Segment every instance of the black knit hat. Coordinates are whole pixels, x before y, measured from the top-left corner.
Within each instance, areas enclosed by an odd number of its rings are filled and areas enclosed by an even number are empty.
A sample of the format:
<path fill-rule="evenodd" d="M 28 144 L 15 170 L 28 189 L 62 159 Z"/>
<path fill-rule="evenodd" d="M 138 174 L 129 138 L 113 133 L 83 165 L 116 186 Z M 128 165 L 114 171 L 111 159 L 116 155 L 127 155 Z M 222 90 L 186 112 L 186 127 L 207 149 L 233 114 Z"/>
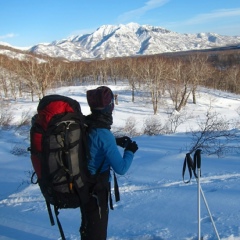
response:
<path fill-rule="evenodd" d="M 110 88 L 109 88 L 105 86 L 102 86 L 95 89 L 87 91 L 87 99 L 89 106 L 91 109 L 91 111 L 110 112 L 112 112 L 114 108 L 114 97 L 113 93 Z"/>

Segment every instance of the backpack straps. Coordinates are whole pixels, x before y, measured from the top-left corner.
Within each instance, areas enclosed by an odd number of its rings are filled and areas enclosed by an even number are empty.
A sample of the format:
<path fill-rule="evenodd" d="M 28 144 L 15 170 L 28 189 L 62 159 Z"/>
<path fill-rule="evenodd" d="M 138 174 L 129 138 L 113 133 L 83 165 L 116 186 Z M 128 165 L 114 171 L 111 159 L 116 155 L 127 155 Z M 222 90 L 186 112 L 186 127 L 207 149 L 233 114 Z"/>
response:
<path fill-rule="evenodd" d="M 95 175 L 94 176 L 96 180 L 96 182 L 91 194 L 96 200 L 98 206 L 99 212 L 99 216 L 101 219 L 101 202 L 98 196 L 97 190 L 99 187 L 100 186 L 105 184 L 103 182 L 102 184 L 102 179 L 100 179 L 101 177 L 100 178 L 101 174 L 101 171 L 105 161 L 105 158 L 101 163 L 97 170 L 96 171 Z"/>
<path fill-rule="evenodd" d="M 120 201 L 120 195 L 117 179 L 116 174 L 117 173 L 113 172 L 114 180 L 114 190 L 115 200 L 116 202 Z M 109 190 L 110 192 L 109 197 L 109 201 L 110 209 L 113 210 L 114 210 L 113 206 L 113 202 L 111 192 L 111 182 L 109 182 Z"/>
<path fill-rule="evenodd" d="M 55 225 L 54 219 L 52 213 L 50 203 L 46 201 L 46 204 L 49 216 L 50 222 L 52 226 Z"/>
<path fill-rule="evenodd" d="M 57 221 L 57 223 L 59 230 L 62 240 L 66 240 L 63 230 L 63 229 L 59 220 L 58 215 L 59 215 L 58 206 L 57 208 L 54 204 L 54 210 Z"/>
<path fill-rule="evenodd" d="M 62 226 L 61 225 L 60 221 L 58 217 L 59 213 L 58 208 L 55 204 L 54 207 L 54 211 L 57 222 L 57 223 L 59 230 L 62 240 L 66 240 L 63 230 Z M 56 224 L 55 223 L 52 212 L 51 208 L 50 203 L 46 201 L 46 204 L 49 216 L 50 222 L 52 226 Z"/>
<path fill-rule="evenodd" d="M 120 201 L 120 196 L 118 184 L 117 179 L 115 172 L 114 173 L 114 186 L 115 200 L 116 202 Z"/>
<path fill-rule="evenodd" d="M 120 201 L 120 196 L 118 184 L 116 174 L 113 170 L 114 184 L 114 190 L 115 200 L 116 202 Z M 105 161 L 105 159 L 101 164 L 99 168 L 97 170 L 96 175 L 98 176 L 100 173 L 102 167 Z M 110 207 L 113 211 L 113 203 L 111 195 L 111 192 L 109 196 L 110 203 Z M 109 186 L 109 191 L 111 191 L 111 183 Z"/>

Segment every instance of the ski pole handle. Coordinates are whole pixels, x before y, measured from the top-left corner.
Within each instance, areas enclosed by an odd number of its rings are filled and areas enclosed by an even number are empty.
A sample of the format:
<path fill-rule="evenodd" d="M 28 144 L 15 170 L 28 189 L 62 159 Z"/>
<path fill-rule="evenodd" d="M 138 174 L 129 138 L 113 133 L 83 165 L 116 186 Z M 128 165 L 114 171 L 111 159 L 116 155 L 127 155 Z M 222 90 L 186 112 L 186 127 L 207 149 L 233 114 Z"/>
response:
<path fill-rule="evenodd" d="M 197 168 L 200 169 L 201 167 L 201 149 L 197 149 L 195 153 L 195 154 L 194 158 L 195 156 L 197 163 Z"/>

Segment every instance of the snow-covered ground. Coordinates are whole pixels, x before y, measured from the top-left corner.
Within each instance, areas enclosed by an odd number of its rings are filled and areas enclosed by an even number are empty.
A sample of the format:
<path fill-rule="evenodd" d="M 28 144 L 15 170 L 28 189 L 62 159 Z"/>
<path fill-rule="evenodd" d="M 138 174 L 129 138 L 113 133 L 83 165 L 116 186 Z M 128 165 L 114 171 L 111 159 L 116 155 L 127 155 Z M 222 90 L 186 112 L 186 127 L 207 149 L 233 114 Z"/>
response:
<path fill-rule="evenodd" d="M 226 121 L 231 120 L 236 121 L 239 117 L 237 110 L 240 105 L 240 96 L 216 91 L 201 89 L 198 99 L 198 103 L 194 105 L 189 102 L 184 111 L 187 116 L 185 122 L 178 127 L 176 133 L 169 135 L 148 136 L 142 135 L 133 138 L 138 143 L 139 149 L 136 153 L 132 166 L 126 175 L 118 178 L 120 189 L 121 201 L 114 204 L 114 210 L 110 212 L 108 235 L 108 240 L 184 240 L 197 239 L 198 233 L 198 211 L 197 183 L 194 178 L 189 184 L 184 184 L 182 180 L 182 169 L 184 158 L 189 149 L 192 140 L 191 129 L 198 129 L 199 121 L 205 117 L 211 106 L 211 111 L 219 113 Z M 32 168 L 29 153 L 26 149 L 29 145 L 28 127 L 18 129 L 0 130 L 0 240 L 21 240 L 32 239 L 36 240 L 51 239 L 60 239 L 57 225 L 51 227 L 45 203 L 37 185 L 30 184 L 30 177 Z M 220 238 L 226 240 L 240 240 L 240 159 L 236 151 L 229 151 L 222 159 L 214 155 L 209 156 L 202 151 L 202 175 L 200 183 L 211 213 L 209 214 L 202 197 L 201 201 L 201 234 L 204 240 L 217 239 L 210 217 L 211 215 Z M 116 106 L 113 114 L 114 120 L 113 130 L 125 125 L 127 119 L 136 119 L 136 129 L 140 132 L 145 120 L 153 114 L 151 103 L 146 103 L 147 98 L 139 94 L 135 103 L 131 103 L 131 92 L 126 86 L 110 86 L 113 91 L 119 95 L 119 105 Z M 59 217 L 68 240 L 74 240 L 79 239 L 80 214 L 79 209 L 60 210 Z M 89 111 L 85 96 L 86 90 L 97 86 L 81 86 L 77 87 L 65 87 L 50 92 L 61 94 L 72 97 L 81 103 L 83 113 L 88 115 Z M 37 101 L 33 102 L 29 99 L 20 99 L 9 106 L 9 111 L 14 112 L 14 121 L 19 122 L 23 112 L 36 112 Z M 167 119 L 166 109 L 160 106 L 159 113 L 156 117 L 164 123 Z M 186 173 L 186 181 L 188 178 L 188 173 Z M 238 144 L 237 139 L 234 144 Z"/>

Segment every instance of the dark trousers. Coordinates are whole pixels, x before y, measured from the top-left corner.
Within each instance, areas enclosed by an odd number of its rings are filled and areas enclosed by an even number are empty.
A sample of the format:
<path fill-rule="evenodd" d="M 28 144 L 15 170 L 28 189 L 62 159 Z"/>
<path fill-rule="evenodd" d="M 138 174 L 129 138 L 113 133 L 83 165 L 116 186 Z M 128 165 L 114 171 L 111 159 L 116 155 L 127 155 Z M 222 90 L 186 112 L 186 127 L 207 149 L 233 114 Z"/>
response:
<path fill-rule="evenodd" d="M 81 240 L 106 240 L 107 236 L 108 216 L 109 212 L 108 203 L 108 196 L 109 192 L 106 188 L 97 192 L 96 196 L 91 196 L 88 202 L 81 207 L 82 221 L 80 230 Z"/>

